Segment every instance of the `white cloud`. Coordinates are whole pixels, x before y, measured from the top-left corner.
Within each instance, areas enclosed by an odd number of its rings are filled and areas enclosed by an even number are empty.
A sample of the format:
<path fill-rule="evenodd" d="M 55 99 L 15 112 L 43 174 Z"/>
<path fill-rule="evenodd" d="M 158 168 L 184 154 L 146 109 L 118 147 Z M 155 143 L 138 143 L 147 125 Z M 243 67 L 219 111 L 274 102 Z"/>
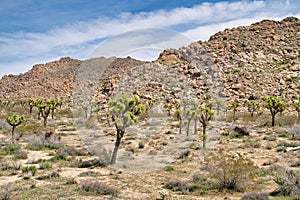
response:
<path fill-rule="evenodd" d="M 160 28 L 185 27 L 184 34 L 196 40 L 200 39 L 206 40 L 214 33 L 224 29 L 241 25 L 248 25 L 252 23 L 266 18 L 271 19 L 279 19 L 291 15 L 299 17 L 300 13 L 300 4 L 298 0 L 258 1 L 248 1 L 242 0 L 237 2 L 204 3 L 190 8 L 178 8 L 168 11 L 160 10 L 147 13 L 144 12 L 135 14 L 127 13 L 120 14 L 119 18 L 112 19 L 106 18 L 100 18 L 85 22 L 80 22 L 71 24 L 51 30 L 45 33 L 30 33 L 22 32 L 11 34 L 0 34 L 0 65 L 0 76 L 6 73 L 17 73 L 26 70 L 37 62 L 41 62 L 47 58 L 52 60 L 58 57 L 69 56 L 81 59 L 86 58 L 88 54 L 95 45 L 95 41 L 137 29 L 146 28 Z M 6 68 L 4 71 L 5 66 L 12 66 L 11 70 Z M 30 61 L 35 61 L 30 65 Z"/>

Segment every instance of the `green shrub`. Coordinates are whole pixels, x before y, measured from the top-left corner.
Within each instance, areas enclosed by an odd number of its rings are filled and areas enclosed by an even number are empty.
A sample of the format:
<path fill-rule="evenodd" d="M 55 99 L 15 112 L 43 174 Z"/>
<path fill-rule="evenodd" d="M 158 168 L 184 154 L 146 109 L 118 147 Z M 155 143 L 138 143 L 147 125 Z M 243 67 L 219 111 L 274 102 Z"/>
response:
<path fill-rule="evenodd" d="M 31 172 L 32 176 L 34 176 L 35 175 L 37 170 L 36 166 L 32 165 L 33 166 L 25 166 L 21 168 L 21 170 L 23 174 L 26 173 Z"/>
<path fill-rule="evenodd" d="M 238 154 L 234 156 L 225 154 L 221 152 L 217 155 L 213 155 L 209 158 L 208 169 L 210 173 L 211 178 L 215 179 L 215 185 L 217 189 L 221 190 L 228 189 L 226 190 L 243 191 L 253 180 L 257 167 L 255 167 L 252 161 Z"/>
<path fill-rule="evenodd" d="M 16 152 L 20 150 L 21 146 L 18 144 L 9 144 L 4 147 L 0 149 L 0 154 L 5 155 L 12 155 Z"/>
<path fill-rule="evenodd" d="M 279 166 L 274 170 L 276 170 L 275 173 L 274 180 L 279 186 L 279 188 L 271 193 L 272 196 L 291 196 L 297 198 L 295 199 L 299 199 L 300 197 L 300 186 L 299 182 L 300 180 L 300 176 L 299 172 L 296 172 L 292 170 L 288 169 L 287 169 L 284 167 Z"/>
<path fill-rule="evenodd" d="M 89 192 L 94 193 L 98 195 L 110 195 L 114 197 L 116 197 L 117 196 L 119 192 L 116 188 L 112 187 L 107 184 L 103 182 L 87 180 L 81 184 L 81 190 L 86 191 L 84 192 Z"/>

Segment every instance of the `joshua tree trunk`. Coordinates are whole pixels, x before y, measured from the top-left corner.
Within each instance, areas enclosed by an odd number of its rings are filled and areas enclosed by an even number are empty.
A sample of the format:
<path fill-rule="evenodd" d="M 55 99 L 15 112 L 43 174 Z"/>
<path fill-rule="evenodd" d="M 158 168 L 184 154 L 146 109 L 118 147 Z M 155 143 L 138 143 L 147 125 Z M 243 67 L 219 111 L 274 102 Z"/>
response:
<path fill-rule="evenodd" d="M 197 119 L 198 121 L 197 117 L 194 122 L 194 134 L 198 133 L 197 132 Z"/>
<path fill-rule="evenodd" d="M 277 115 L 272 113 L 272 127 L 276 126 L 275 125 L 275 115 Z"/>
<path fill-rule="evenodd" d="M 192 118 L 189 118 L 188 121 L 187 134 L 185 135 L 189 136 L 190 123 L 191 123 Z"/>
<path fill-rule="evenodd" d="M 114 165 L 116 162 L 118 150 L 121 142 L 121 140 L 125 132 L 121 130 L 118 129 L 117 132 L 117 140 L 116 140 L 114 149 L 111 159 L 110 164 Z"/>
<path fill-rule="evenodd" d="M 206 146 L 206 138 L 207 140 L 206 129 L 207 125 L 205 124 L 203 124 L 203 147 L 205 150 Z"/>
<path fill-rule="evenodd" d="M 43 117 L 44 121 L 43 123 L 45 128 L 47 125 L 47 117 Z"/>
<path fill-rule="evenodd" d="M 182 119 L 181 117 L 180 119 L 179 132 L 180 135 L 182 132 L 182 122 L 183 124 Z"/>
<path fill-rule="evenodd" d="M 12 135 L 11 142 L 13 145 L 15 140 L 14 139 L 14 134 L 16 126 L 12 126 Z"/>

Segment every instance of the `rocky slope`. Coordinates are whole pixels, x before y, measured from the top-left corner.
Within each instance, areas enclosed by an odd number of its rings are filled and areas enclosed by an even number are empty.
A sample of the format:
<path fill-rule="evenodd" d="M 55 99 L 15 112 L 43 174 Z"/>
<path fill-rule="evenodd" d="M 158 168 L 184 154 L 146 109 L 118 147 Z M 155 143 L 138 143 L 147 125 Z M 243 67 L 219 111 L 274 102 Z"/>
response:
<path fill-rule="evenodd" d="M 191 44 L 187 47 L 165 50 L 153 64 L 158 67 L 162 64 L 179 73 L 185 76 L 191 87 L 195 90 L 197 95 L 200 97 L 206 92 L 211 91 L 217 95 L 229 98 L 229 101 L 246 99 L 252 95 L 259 97 L 267 95 L 278 95 L 290 100 L 291 95 L 300 95 L 300 20 L 296 18 L 290 17 L 279 21 L 264 20 L 249 26 L 243 26 L 231 29 L 227 29 L 210 37 L 209 41 L 205 42 L 198 41 Z M 58 61 L 51 62 L 46 64 L 35 65 L 29 72 L 16 76 L 11 75 L 5 76 L 0 80 L 0 99 L 29 98 L 35 98 L 39 97 L 50 98 L 63 98 L 70 97 L 72 93 L 74 79 L 78 70 L 82 64 L 89 61 L 82 61 L 69 58 L 63 58 Z M 130 58 L 116 59 L 106 70 L 102 77 L 102 81 L 98 89 L 98 98 L 108 97 L 121 78 L 131 69 L 144 63 Z M 97 59 L 90 61 L 97 66 Z"/>
<path fill-rule="evenodd" d="M 176 50 L 167 50 L 163 52 L 157 62 L 171 66 L 176 67 L 178 71 L 183 73 L 190 77 L 193 88 L 199 88 L 203 83 L 199 69 L 203 68 L 201 66 L 208 65 L 200 58 L 196 64 L 197 57 L 205 55 L 210 58 L 212 68 L 219 72 L 224 87 L 225 95 L 232 100 L 237 100 L 247 98 L 252 95 L 260 97 L 266 95 L 278 95 L 290 100 L 291 96 L 300 94 L 300 20 L 296 18 L 288 17 L 279 22 L 277 21 L 265 20 L 255 23 L 250 26 L 243 26 L 223 31 L 211 36 L 208 42 L 196 42 L 186 47 Z"/>

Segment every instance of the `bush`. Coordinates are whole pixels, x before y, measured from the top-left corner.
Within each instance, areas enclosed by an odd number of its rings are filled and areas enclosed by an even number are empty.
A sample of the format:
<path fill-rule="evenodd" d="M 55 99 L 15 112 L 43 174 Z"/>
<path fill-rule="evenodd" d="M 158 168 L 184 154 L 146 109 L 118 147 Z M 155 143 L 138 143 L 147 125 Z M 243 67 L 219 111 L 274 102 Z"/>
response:
<path fill-rule="evenodd" d="M 20 148 L 21 148 L 19 144 L 9 144 L 4 147 L 0 149 L 0 154 L 8 155 L 12 155 L 16 152 L 20 150 Z"/>
<path fill-rule="evenodd" d="M 256 168 L 253 163 L 253 162 L 247 159 L 240 155 L 233 156 L 224 154 L 220 152 L 218 155 L 213 155 L 209 158 L 208 169 L 210 173 L 211 178 L 212 178 L 217 182 L 215 182 L 217 189 L 222 190 L 226 189 L 230 190 L 239 191 L 243 191 L 252 181 L 254 177 Z"/>
<path fill-rule="evenodd" d="M 31 172 L 32 176 L 34 176 L 35 175 L 37 170 L 36 166 L 32 165 L 33 166 L 25 166 L 21 168 L 22 173 L 26 173 Z"/>
<path fill-rule="evenodd" d="M 11 188 L 7 185 L 1 188 L 0 189 L 0 199 L 3 200 L 7 200 L 11 199 L 12 193 L 12 192 Z"/>
<path fill-rule="evenodd" d="M 242 196 L 241 200 L 267 200 L 269 199 L 269 195 L 266 193 L 248 192 L 250 193 L 246 193 Z"/>
<path fill-rule="evenodd" d="M 118 191 L 116 188 L 112 187 L 107 184 L 102 182 L 96 181 L 86 180 L 88 181 L 84 181 L 81 185 L 81 189 L 86 192 L 91 192 L 96 194 L 105 195 L 110 195 L 114 197 L 116 197 L 119 192 Z"/>
<path fill-rule="evenodd" d="M 28 158 L 27 154 L 29 154 L 25 151 L 19 150 L 14 154 L 16 155 L 14 155 L 16 159 L 27 159 Z"/>
<path fill-rule="evenodd" d="M 185 182 L 178 180 L 172 180 L 168 181 L 165 185 L 164 188 L 171 190 L 175 192 L 179 191 L 183 193 L 181 194 L 187 194 L 190 190 L 190 186 Z"/>
<path fill-rule="evenodd" d="M 50 163 L 46 162 L 43 162 L 39 163 L 39 169 L 43 170 L 44 169 L 48 170 L 52 168 L 52 165 Z"/>
<path fill-rule="evenodd" d="M 300 174 L 295 172 L 292 170 L 287 169 L 284 167 L 279 167 L 281 166 L 277 167 L 274 180 L 279 186 L 279 188 L 271 193 L 271 195 L 276 196 L 292 196 L 300 198 Z"/>
<path fill-rule="evenodd" d="M 56 178 L 60 177 L 59 173 L 57 172 L 53 172 L 51 173 L 46 175 L 40 176 L 35 179 L 39 180 L 42 180 Z"/>
<path fill-rule="evenodd" d="M 61 145 L 60 138 L 53 135 L 50 135 L 48 138 L 45 134 L 41 134 L 37 136 L 34 136 L 30 137 L 28 141 L 28 145 L 27 148 L 31 150 L 36 150 L 53 149 L 58 149 Z"/>
<path fill-rule="evenodd" d="M 21 167 L 21 163 L 19 162 L 15 162 L 11 161 L 13 162 L 0 162 L 0 170 L 11 170 L 9 169 L 14 170 L 19 170 Z"/>

